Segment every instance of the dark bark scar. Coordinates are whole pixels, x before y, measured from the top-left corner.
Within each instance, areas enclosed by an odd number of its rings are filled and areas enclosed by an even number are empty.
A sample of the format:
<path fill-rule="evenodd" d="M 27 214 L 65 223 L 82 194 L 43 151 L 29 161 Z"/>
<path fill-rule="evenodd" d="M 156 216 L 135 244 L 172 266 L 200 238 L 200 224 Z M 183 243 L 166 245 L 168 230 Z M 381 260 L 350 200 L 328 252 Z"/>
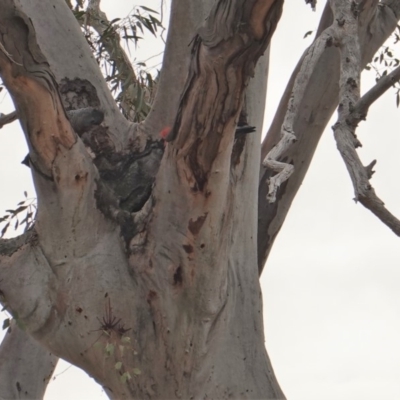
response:
<path fill-rule="evenodd" d="M 189 253 L 193 253 L 193 249 L 194 250 L 192 245 L 188 244 L 187 245 L 183 245 L 183 249 L 184 249 L 186 253 L 191 254 Z"/>
<path fill-rule="evenodd" d="M 183 281 L 183 271 L 181 266 L 179 266 L 176 270 L 173 277 L 174 281 L 174 285 L 182 285 Z"/>
<path fill-rule="evenodd" d="M 188 228 L 190 232 L 194 235 L 197 235 L 201 229 L 203 225 L 208 214 L 209 213 L 205 213 L 205 214 L 199 217 L 195 220 L 191 219 L 189 221 Z"/>
<path fill-rule="evenodd" d="M 152 290 L 149 290 L 147 297 L 147 302 L 150 304 L 158 297 L 156 292 Z"/>

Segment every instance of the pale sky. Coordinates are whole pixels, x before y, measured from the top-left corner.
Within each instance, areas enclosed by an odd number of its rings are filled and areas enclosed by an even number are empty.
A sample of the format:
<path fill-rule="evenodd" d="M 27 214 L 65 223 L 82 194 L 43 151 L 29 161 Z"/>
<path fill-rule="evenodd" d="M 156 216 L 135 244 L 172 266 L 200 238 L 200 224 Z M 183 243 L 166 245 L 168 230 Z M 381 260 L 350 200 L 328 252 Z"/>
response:
<path fill-rule="evenodd" d="M 284 393 L 292 400 L 379 400 L 400 398 L 400 254 L 399 239 L 369 212 L 352 200 L 354 195 L 350 179 L 334 143 L 331 129 L 332 119 L 321 141 L 307 176 L 296 198 L 271 254 L 261 280 L 264 298 L 264 312 L 267 350 Z M 367 122 L 363 122 L 357 133 L 364 147 L 359 152 L 365 165 L 376 158 L 378 162 L 372 184 L 391 211 L 400 217 L 400 181 L 395 173 L 400 170 L 400 110 L 396 108 L 394 92 L 390 91 L 371 108 Z M 303 39 L 305 32 L 316 29 L 322 8 L 320 3 L 315 14 L 301 1 L 288 0 L 272 45 L 269 88 L 264 133 L 268 127 L 291 72 L 312 37 Z M 19 163 L 27 153 L 18 122 L 0 130 L 0 211 L 14 207 L 22 198 L 24 189 L 34 195 L 28 169 Z M 69 368 L 67 363 L 61 361 L 45 396 L 45 400 L 106 399 L 105 394 L 99 386 L 83 372 L 74 367 Z M 102 0 L 102 9 L 108 13 L 110 19 L 125 16 L 135 3 L 127 0 Z M 152 41 L 141 47 L 134 57 L 143 60 L 162 51 L 162 42 Z M 13 108 L 4 94 L 0 92 L 0 112 L 9 113 Z M 159 10 L 159 0 L 146 0 L 138 3 Z M 364 80 L 364 92 L 374 81 L 374 75 L 370 72 Z M 156 58 L 149 65 L 157 64 Z"/>

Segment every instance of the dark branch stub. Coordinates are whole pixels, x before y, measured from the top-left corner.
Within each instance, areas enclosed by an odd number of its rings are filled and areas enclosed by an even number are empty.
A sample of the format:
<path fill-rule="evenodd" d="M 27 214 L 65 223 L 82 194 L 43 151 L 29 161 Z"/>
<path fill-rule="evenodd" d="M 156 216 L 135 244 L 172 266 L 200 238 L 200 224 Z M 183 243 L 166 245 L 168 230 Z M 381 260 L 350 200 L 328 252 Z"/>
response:
<path fill-rule="evenodd" d="M 15 111 L 11 113 L 6 115 L 0 113 L 0 129 L 5 125 L 15 121 L 18 117 L 17 118 L 17 114 Z"/>
<path fill-rule="evenodd" d="M 316 9 L 317 0 L 305 0 L 306 5 L 307 4 L 310 4 L 311 7 L 314 12 Z"/>

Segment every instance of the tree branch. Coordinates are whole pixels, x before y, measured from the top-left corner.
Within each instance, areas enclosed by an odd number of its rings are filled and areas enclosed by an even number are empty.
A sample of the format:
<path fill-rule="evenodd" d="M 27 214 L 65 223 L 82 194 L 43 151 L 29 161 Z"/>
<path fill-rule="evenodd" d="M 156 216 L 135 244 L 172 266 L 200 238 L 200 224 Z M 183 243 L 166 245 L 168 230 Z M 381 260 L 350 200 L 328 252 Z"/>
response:
<path fill-rule="evenodd" d="M 89 0 L 86 17 L 84 23 L 89 25 L 102 37 L 107 30 L 107 35 L 106 40 L 101 40 L 112 61 L 114 62 L 118 72 L 121 83 L 123 95 L 121 105 L 125 114 L 129 120 L 133 121 L 135 116 L 135 112 L 132 101 L 126 92 L 128 87 L 138 82 L 130 60 L 124 49 L 122 47 L 120 41 L 120 36 L 115 29 L 112 28 L 107 16 L 100 8 L 100 0 Z"/>
<path fill-rule="evenodd" d="M 400 80 L 400 65 L 390 73 L 380 78 L 378 82 L 368 91 L 359 99 L 354 108 L 349 116 L 350 120 L 350 124 L 353 125 L 365 119 L 367 115 L 370 106 L 391 87 Z"/>
<path fill-rule="evenodd" d="M 37 44 L 31 48 L 26 48 L 25 44 L 30 40 L 34 39 L 34 30 L 30 21 L 19 15 L 12 9 L 12 5 L 7 2 L 2 6 L 2 25 L 6 31 L 2 36 L 4 46 L 0 54 L 0 72 L 4 83 L 11 95 L 16 106 L 18 115 L 27 137 L 31 151 L 31 156 L 37 164 L 38 169 L 45 175 L 51 175 L 52 164 L 57 154 L 57 146 L 61 145 L 68 149 L 76 142 L 76 138 L 68 122 L 56 88 L 56 84 L 53 77 Z M 15 48 L 15 39 L 21 43 L 18 53 Z M 13 53 L 11 59 L 7 52 Z M 34 72 L 28 71 L 34 68 Z"/>
<path fill-rule="evenodd" d="M 63 107 L 54 77 L 47 61 L 37 43 L 36 32 L 30 18 L 15 6 L 14 1 L 6 0 L 0 4 L 0 26 L 4 30 L 1 37 L 5 48 L 14 58 L 15 62 L 10 61 L 8 57 L 0 52 L 0 73 L 4 83 L 13 98 L 29 147 L 29 159 L 38 200 L 37 224 L 35 228 L 40 236 L 46 255 L 52 252 L 57 241 L 64 242 L 66 237 L 74 236 L 77 243 L 74 248 L 74 252 L 78 248 L 88 250 L 87 227 L 90 222 L 97 225 L 93 229 L 100 234 L 105 227 L 100 228 L 99 218 L 100 213 L 95 199 L 96 181 L 99 177 L 98 173 L 82 142 L 73 130 Z M 72 118 L 79 122 L 79 116 L 84 115 L 83 121 L 86 125 L 88 115 L 95 118 L 89 118 L 90 123 L 100 121 L 103 113 L 90 109 L 76 111 Z M 63 1 L 59 3 L 67 7 Z M 97 243 L 95 238 L 92 243 Z"/>
<path fill-rule="evenodd" d="M 18 119 L 17 116 L 16 112 L 15 111 L 6 115 L 2 114 L 1 113 L 0 120 L 0 129 L 5 125 L 13 122 Z"/>
<path fill-rule="evenodd" d="M 189 66 L 191 48 L 190 46 L 196 33 L 198 28 L 207 17 L 214 2 L 213 0 L 187 0 L 183 2 L 178 0 L 172 0 L 169 26 L 160 77 L 158 84 L 156 96 L 151 110 L 144 124 L 144 128 L 147 134 L 154 139 L 159 139 L 159 133 L 163 128 L 172 126 L 177 112 L 179 102 L 185 83 Z"/>
<path fill-rule="evenodd" d="M 396 77 L 400 79 L 400 67 L 391 73 L 392 76 L 381 83 L 376 85 L 360 100 L 361 56 L 358 38 L 358 26 L 357 22 L 358 10 L 351 5 L 347 0 L 331 0 L 331 5 L 334 12 L 341 52 L 341 67 L 338 121 L 333 127 L 334 134 L 338 149 L 344 161 L 350 175 L 355 192 L 355 200 L 359 201 L 400 237 L 400 221 L 395 217 L 384 207 L 384 203 L 379 199 L 369 181 L 372 174 L 372 167 L 363 167 L 355 148 L 361 145 L 355 135 L 355 129 L 371 103 L 393 84 Z"/>
<path fill-rule="evenodd" d="M 290 163 L 278 161 L 289 148 L 293 144 L 297 141 L 297 135 L 294 129 L 294 125 L 301 102 L 304 97 L 317 64 L 327 48 L 333 45 L 334 37 L 335 32 L 331 26 L 324 31 L 314 42 L 305 53 L 300 69 L 295 79 L 287 110 L 281 130 L 281 139 L 269 152 L 263 160 L 263 166 L 268 168 L 278 173 L 269 179 L 269 190 L 266 199 L 272 203 L 276 201 L 276 194 L 279 187 L 292 175 L 294 168 Z"/>
<path fill-rule="evenodd" d="M 275 239 L 284 221 L 291 204 L 302 182 L 310 164 L 313 155 L 323 131 L 337 105 L 338 100 L 339 54 L 337 49 L 332 46 L 326 49 L 314 71 L 302 100 L 295 119 L 294 130 L 297 135 L 297 142 L 288 149 L 282 156 L 279 161 L 283 159 L 295 167 L 294 171 L 290 179 L 284 183 L 278 191 L 276 202 L 271 203 L 266 199 L 268 191 L 268 182 L 273 172 L 260 166 L 260 175 L 258 211 L 258 261 L 260 274 L 264 266 Z M 359 17 L 359 30 L 363 67 L 368 63 L 379 48 L 395 29 L 398 20 L 399 2 L 392 0 L 386 2 L 386 6 L 377 5 L 378 1 L 370 0 L 363 3 L 364 8 Z M 303 57 L 294 71 L 283 96 L 277 112 L 262 146 L 262 159 L 279 141 L 282 127 L 295 79 L 303 62 Z M 333 16 L 328 3 L 325 8 L 317 34 L 317 39 L 324 30 L 332 24 Z"/>
<path fill-rule="evenodd" d="M 50 379 L 57 363 L 58 359 L 26 333 L 18 327 L 14 320 L 12 321 L 9 330 L 3 340 L 0 347 L 0 399 L 42 399 Z"/>
<path fill-rule="evenodd" d="M 205 24 L 199 31 L 193 42 L 189 75 L 181 98 L 177 116 L 172 130 L 167 139 L 173 145 L 168 148 L 179 151 L 178 157 L 187 163 L 187 173 L 192 176 L 188 179 L 193 190 L 203 191 L 207 180 L 216 157 L 230 157 L 231 148 L 225 144 L 220 148 L 220 143 L 232 143 L 239 112 L 241 108 L 244 90 L 253 71 L 258 58 L 264 53 L 280 18 L 282 2 L 278 0 L 263 3 L 259 1 L 251 1 L 244 4 L 243 0 L 237 0 L 229 6 L 225 3 L 217 2 Z M 241 28 L 239 31 L 236 24 L 240 24 Z"/>
<path fill-rule="evenodd" d="M 40 48 L 47 61 L 59 87 L 66 109 L 78 109 L 88 107 L 100 108 L 105 113 L 103 125 L 114 129 L 104 129 L 103 135 L 110 146 L 117 152 L 127 151 L 130 141 L 136 134 L 137 124 L 133 124 L 122 115 L 110 92 L 98 65 L 95 60 L 91 50 L 81 31 L 79 24 L 64 0 L 49 0 L 52 2 L 46 4 L 42 2 L 36 3 L 19 0 L 13 0 L 17 8 L 23 13 L 30 16 Z M 51 31 L 52 35 L 47 34 Z"/>

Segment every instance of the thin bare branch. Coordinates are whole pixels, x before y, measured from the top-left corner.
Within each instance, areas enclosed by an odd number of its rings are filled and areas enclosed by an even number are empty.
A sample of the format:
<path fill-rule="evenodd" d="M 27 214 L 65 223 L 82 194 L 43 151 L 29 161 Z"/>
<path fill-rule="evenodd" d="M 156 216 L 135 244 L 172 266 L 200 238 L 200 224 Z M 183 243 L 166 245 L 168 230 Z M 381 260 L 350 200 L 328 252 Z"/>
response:
<path fill-rule="evenodd" d="M 352 125 L 356 124 L 355 123 L 365 119 L 368 112 L 369 107 L 381 96 L 391 87 L 400 80 L 400 65 L 387 75 L 382 77 L 371 89 L 364 94 L 354 107 L 353 111 L 349 117 Z"/>
<path fill-rule="evenodd" d="M 314 70 L 322 55 L 328 47 L 333 46 L 335 32 L 331 25 L 319 36 L 309 48 L 306 53 L 299 72 L 294 83 L 287 110 L 281 130 L 281 139 L 270 151 L 265 158 L 263 162 L 263 166 L 267 167 L 278 173 L 270 178 L 267 200 L 272 203 L 276 201 L 276 194 L 279 187 L 292 175 L 294 168 L 290 163 L 278 161 L 291 145 L 297 141 L 294 126 L 300 105 L 307 89 Z"/>
<path fill-rule="evenodd" d="M 2 114 L 0 117 L 0 129 L 7 124 L 14 122 L 14 121 L 18 119 L 16 111 L 12 111 L 14 112 L 4 115 L 6 114 Z"/>
<path fill-rule="evenodd" d="M 372 174 L 373 161 L 367 168 L 363 166 L 356 150 L 360 144 L 355 134 L 356 127 L 370 105 L 386 90 L 394 83 L 392 76 L 400 78 L 400 67 L 393 71 L 393 75 L 378 86 L 379 83 L 360 100 L 360 86 L 362 63 L 358 32 L 358 9 L 346 0 L 331 0 L 331 7 L 334 13 L 341 53 L 341 68 L 338 115 L 338 121 L 333 128 L 338 149 L 345 163 L 353 183 L 355 194 L 355 200 L 360 202 L 400 237 L 400 221 L 385 208 L 383 201 L 379 199 L 369 181 Z"/>
<path fill-rule="evenodd" d="M 290 146 L 283 156 L 287 160 L 295 167 L 293 174 L 279 189 L 276 203 L 270 203 L 267 199 L 268 183 L 273 171 L 260 167 L 260 176 L 258 210 L 258 259 L 260 274 L 274 242 L 285 219 L 292 202 L 305 176 L 320 138 L 326 126 L 338 103 L 338 86 L 340 54 L 335 46 L 328 48 L 321 58 L 308 85 L 307 91 L 300 104 L 295 123 L 295 130 L 298 140 L 295 145 Z M 400 2 L 396 0 L 386 0 L 384 5 L 376 0 L 371 0 L 362 3 L 363 7 L 359 19 L 359 31 L 362 54 L 362 68 L 367 64 L 396 27 L 400 14 Z M 303 56 L 293 73 L 267 135 L 262 144 L 262 159 L 279 142 L 282 126 L 295 79 L 304 60 Z M 329 4 L 327 2 L 316 37 L 332 24 L 333 16 Z"/>
<path fill-rule="evenodd" d="M 0 50 L 8 59 L 10 61 L 16 64 L 17 65 L 22 66 L 22 64 L 18 63 L 12 58 L 11 54 L 7 51 L 2 43 L 0 43 Z"/>
<path fill-rule="evenodd" d="M 98 33 L 101 38 L 107 32 L 107 37 L 101 42 L 118 70 L 119 79 L 122 83 L 122 90 L 124 93 L 129 86 L 138 82 L 130 60 L 120 42 L 121 38 L 117 31 L 113 28 L 105 13 L 100 8 L 100 0 L 89 0 L 86 17 L 84 23 L 89 25 Z M 132 99 L 130 99 L 128 93 L 122 97 L 121 106 L 123 109 L 125 114 L 130 120 L 134 119 L 135 110 L 133 108 Z"/>

